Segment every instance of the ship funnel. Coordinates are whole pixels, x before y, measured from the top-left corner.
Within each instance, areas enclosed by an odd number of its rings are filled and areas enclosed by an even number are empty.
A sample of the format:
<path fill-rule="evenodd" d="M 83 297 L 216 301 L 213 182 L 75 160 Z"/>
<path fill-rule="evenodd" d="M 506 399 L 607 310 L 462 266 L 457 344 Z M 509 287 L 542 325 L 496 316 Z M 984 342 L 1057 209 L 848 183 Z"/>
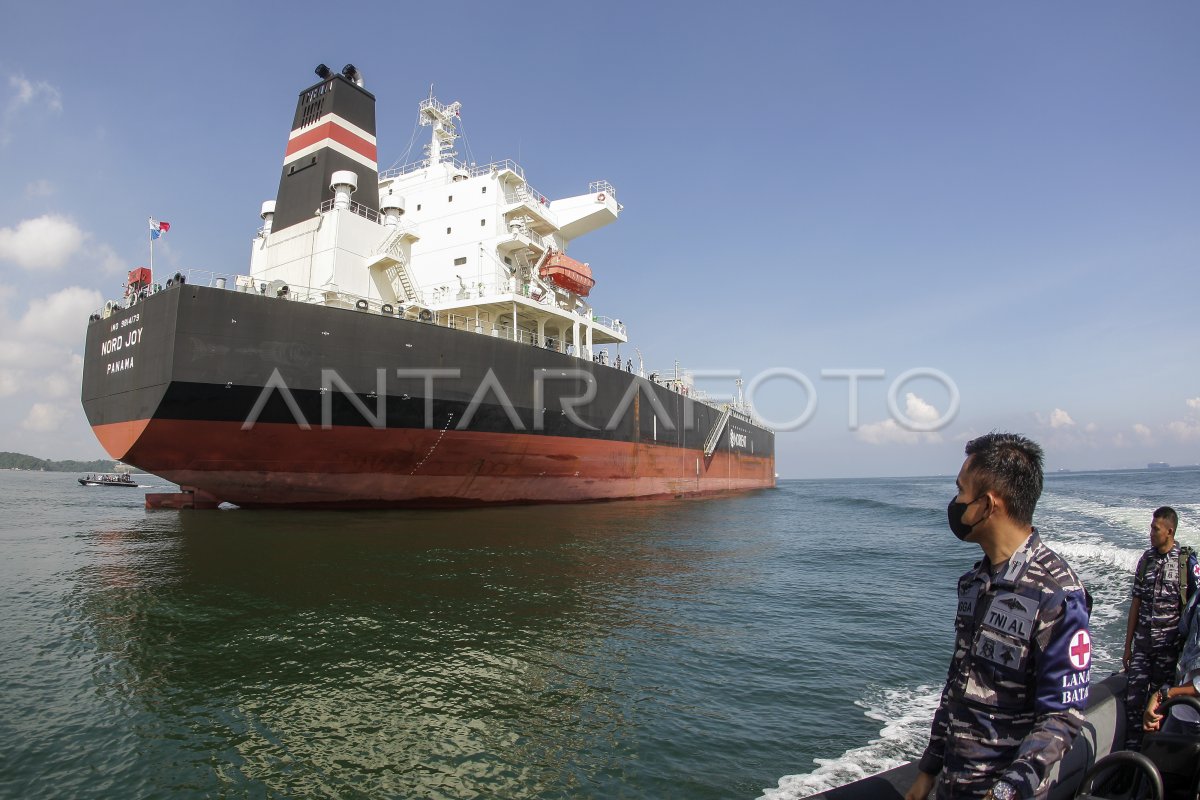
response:
<path fill-rule="evenodd" d="M 334 173 L 346 171 L 355 173 L 354 201 L 369 211 L 378 211 L 378 169 L 375 130 L 375 97 L 361 87 L 361 73 L 347 69 L 339 74 L 323 64 L 316 72 L 320 82 L 305 89 L 297 97 L 293 119 L 285 150 L 271 229 L 274 234 L 312 220 L 315 211 L 329 196 L 330 188 L 336 184 Z"/>
<path fill-rule="evenodd" d="M 349 209 L 353 192 L 357 190 L 358 181 L 355 173 L 348 170 L 340 170 L 332 174 L 330 188 L 334 193 L 334 209 Z"/>
<path fill-rule="evenodd" d="M 260 213 L 260 217 L 264 222 L 262 233 L 264 237 L 270 234 L 276 205 L 276 201 L 270 200 L 263 202 Z"/>

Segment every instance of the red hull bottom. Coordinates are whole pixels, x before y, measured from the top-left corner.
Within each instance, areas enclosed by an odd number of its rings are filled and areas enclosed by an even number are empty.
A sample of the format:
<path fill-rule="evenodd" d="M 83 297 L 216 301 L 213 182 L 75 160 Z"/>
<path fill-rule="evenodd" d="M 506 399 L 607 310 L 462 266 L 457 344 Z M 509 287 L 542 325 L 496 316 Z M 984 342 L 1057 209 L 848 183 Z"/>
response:
<path fill-rule="evenodd" d="M 532 503 L 558 503 L 688 496 L 738 492 L 774 487 L 774 457 L 740 452 L 718 452 L 708 459 L 699 451 L 651 443 L 634 443 L 533 435 L 430 430 L 353 428 L 303 430 L 294 425 L 262 424 L 243 432 L 239 423 L 154 420 L 95 426 L 96 435 L 114 457 L 183 486 L 196 488 L 201 497 L 246 507 L 289 506 L 361 508 L 469 506 Z"/>

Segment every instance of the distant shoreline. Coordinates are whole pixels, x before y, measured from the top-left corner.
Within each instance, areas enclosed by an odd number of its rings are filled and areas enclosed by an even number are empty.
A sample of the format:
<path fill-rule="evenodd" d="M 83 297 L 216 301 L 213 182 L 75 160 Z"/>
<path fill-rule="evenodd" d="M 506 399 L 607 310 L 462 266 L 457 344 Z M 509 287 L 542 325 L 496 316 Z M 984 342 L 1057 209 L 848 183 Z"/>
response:
<path fill-rule="evenodd" d="M 65 460 L 59 461 L 38 458 L 30 455 L 12 452 L 0 452 L 0 470 L 11 471 L 75 472 L 113 472 L 116 462 L 111 459 L 88 461 Z"/>

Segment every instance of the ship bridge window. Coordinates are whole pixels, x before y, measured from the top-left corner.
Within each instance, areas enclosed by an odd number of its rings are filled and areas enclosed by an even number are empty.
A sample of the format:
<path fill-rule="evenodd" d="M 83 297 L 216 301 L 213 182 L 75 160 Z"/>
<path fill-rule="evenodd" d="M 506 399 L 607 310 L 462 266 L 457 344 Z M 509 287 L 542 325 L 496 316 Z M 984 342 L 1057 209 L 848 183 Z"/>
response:
<path fill-rule="evenodd" d="M 481 219 L 481 226 L 485 226 L 486 224 L 486 217 L 485 219 Z"/>
<path fill-rule="evenodd" d="M 451 227 L 447 227 L 446 232 L 448 235 L 451 234 L 452 229 Z"/>
<path fill-rule="evenodd" d="M 453 195 L 449 195 L 451 196 L 448 196 L 448 202 L 453 202 Z"/>
<path fill-rule="evenodd" d="M 482 193 L 486 194 L 487 190 L 487 186 L 486 185 L 481 187 L 481 193 Z"/>
<path fill-rule="evenodd" d="M 464 266 L 467 262 L 467 257 L 459 257 L 454 259 L 454 266 Z"/>
<path fill-rule="evenodd" d="M 422 204 L 417 204 L 416 209 L 418 211 L 420 211 L 422 206 L 420 205 Z"/>

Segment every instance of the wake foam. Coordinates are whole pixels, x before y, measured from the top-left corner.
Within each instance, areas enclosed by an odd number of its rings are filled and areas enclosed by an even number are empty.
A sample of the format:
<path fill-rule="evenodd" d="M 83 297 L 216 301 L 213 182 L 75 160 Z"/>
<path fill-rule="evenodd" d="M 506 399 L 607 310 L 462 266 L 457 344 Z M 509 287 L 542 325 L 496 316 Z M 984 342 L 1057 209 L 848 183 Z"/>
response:
<path fill-rule="evenodd" d="M 788 775 L 780 778 L 777 787 L 764 789 L 760 800 L 795 800 L 894 768 L 920 756 L 928 739 L 930 723 L 940 697 L 941 687 L 923 685 L 913 688 L 869 688 L 867 697 L 855 703 L 868 718 L 884 723 L 879 738 L 871 740 L 867 745 L 847 751 L 837 758 L 816 758 L 817 769 L 807 774 Z"/>
<path fill-rule="evenodd" d="M 1096 540 L 1069 539 L 1065 537 L 1054 541 L 1048 541 L 1047 545 L 1055 552 L 1062 556 L 1082 578 L 1087 573 L 1094 574 L 1099 581 L 1106 583 L 1115 582 L 1126 588 L 1130 585 L 1139 559 L 1144 550 L 1119 546 Z"/>

